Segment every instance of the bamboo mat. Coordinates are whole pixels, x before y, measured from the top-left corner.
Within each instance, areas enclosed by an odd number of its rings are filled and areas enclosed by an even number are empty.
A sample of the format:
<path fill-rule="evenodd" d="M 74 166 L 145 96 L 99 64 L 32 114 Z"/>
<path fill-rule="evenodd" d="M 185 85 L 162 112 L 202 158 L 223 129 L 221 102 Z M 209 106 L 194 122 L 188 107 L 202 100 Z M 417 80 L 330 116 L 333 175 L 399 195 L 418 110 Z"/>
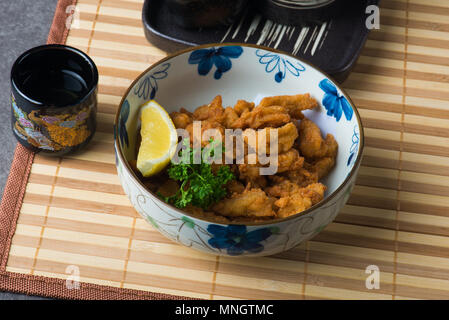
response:
<path fill-rule="evenodd" d="M 116 174 L 112 131 L 113 117 L 122 95 L 132 80 L 150 65 L 166 55 L 145 40 L 141 22 L 142 0 L 79 0 L 77 4 L 80 20 L 79 28 L 70 30 L 66 43 L 86 51 L 97 64 L 100 73 L 98 117 L 98 131 L 85 153 L 58 159 L 35 155 L 5 270 L 19 276 L 42 276 L 44 282 L 50 279 L 67 279 L 71 264 L 80 270 L 81 290 L 93 290 L 89 284 L 100 285 L 94 288 L 114 288 L 118 297 L 133 297 L 132 292 L 149 292 L 181 296 L 210 299 L 334 299 L 449 299 L 449 2 L 434 0 L 382 0 L 380 29 L 372 31 L 356 67 L 344 85 L 362 115 L 366 137 L 365 155 L 353 194 L 334 222 L 312 240 L 282 254 L 260 258 L 231 258 L 206 255 L 178 245 L 165 238 L 137 215 L 123 192 Z M 380 271 L 380 288 L 368 290 L 365 285 L 368 265 L 376 265 Z M 35 291 L 39 294 L 59 296 L 58 292 Z"/>

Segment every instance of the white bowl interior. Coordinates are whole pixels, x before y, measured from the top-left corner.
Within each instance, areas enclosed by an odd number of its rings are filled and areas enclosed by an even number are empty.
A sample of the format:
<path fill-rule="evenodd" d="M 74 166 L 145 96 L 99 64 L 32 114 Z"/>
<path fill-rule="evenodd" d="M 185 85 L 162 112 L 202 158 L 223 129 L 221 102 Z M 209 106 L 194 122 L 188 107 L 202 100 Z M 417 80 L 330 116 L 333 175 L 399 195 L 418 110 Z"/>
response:
<path fill-rule="evenodd" d="M 133 86 L 126 97 L 129 104 L 129 115 L 125 125 L 129 140 L 129 145 L 120 145 L 126 160 L 135 159 L 135 147 L 139 109 L 142 104 L 150 99 L 152 91 L 155 100 L 169 112 L 176 111 L 183 107 L 191 112 L 199 106 L 209 103 L 217 94 L 222 96 L 224 106 L 233 106 L 237 100 L 242 99 L 258 103 L 263 97 L 278 95 L 289 95 L 301 93 L 309 93 L 321 103 L 319 109 L 305 111 L 304 114 L 318 125 L 324 134 L 330 133 L 334 135 L 339 145 L 339 149 L 335 168 L 323 181 L 327 186 L 326 196 L 328 196 L 340 186 L 350 173 L 361 147 L 359 140 L 359 122 L 355 111 L 349 119 L 343 114 L 338 121 L 334 115 L 328 115 L 325 107 L 322 102 L 326 93 L 320 86 L 320 82 L 329 78 L 313 67 L 290 56 L 259 48 L 242 46 L 243 51 L 238 58 L 229 58 L 232 64 L 232 69 L 222 73 L 221 79 L 214 78 L 215 64 L 207 75 L 200 75 L 198 71 L 198 64 L 192 64 L 188 62 L 192 51 L 187 51 L 162 62 L 156 65 L 145 73 Z M 347 99 L 337 85 L 335 98 L 340 99 Z"/>

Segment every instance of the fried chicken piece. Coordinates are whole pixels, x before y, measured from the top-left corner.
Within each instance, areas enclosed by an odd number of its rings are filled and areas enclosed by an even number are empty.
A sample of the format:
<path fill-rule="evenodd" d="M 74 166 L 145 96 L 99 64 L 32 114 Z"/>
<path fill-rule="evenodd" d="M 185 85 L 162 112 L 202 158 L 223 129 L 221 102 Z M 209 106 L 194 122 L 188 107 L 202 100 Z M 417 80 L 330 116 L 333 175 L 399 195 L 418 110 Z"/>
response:
<path fill-rule="evenodd" d="M 268 127 L 272 127 L 274 128 L 282 126 L 291 121 L 291 118 L 287 111 L 284 107 L 278 106 L 270 106 L 266 107 L 257 107 L 250 111 L 243 112 L 241 116 L 234 123 L 234 128 L 251 128 L 256 129 Z"/>
<path fill-rule="evenodd" d="M 274 176 L 279 178 L 280 179 L 276 179 L 275 183 L 269 187 L 265 188 L 264 190 L 267 194 L 268 195 L 277 198 L 289 197 L 290 195 L 298 192 L 301 188 L 300 186 L 293 182 L 285 178 Z"/>
<path fill-rule="evenodd" d="M 213 211 L 227 217 L 235 217 L 248 216 L 261 217 L 274 216 L 273 205 L 272 199 L 270 199 L 264 191 L 258 188 L 254 188 L 252 189 L 245 189 L 244 193 L 235 194 L 230 198 L 223 199 L 217 203 L 212 207 Z"/>
<path fill-rule="evenodd" d="M 245 186 L 239 181 L 235 180 L 231 180 L 225 186 L 229 194 L 239 194 L 244 192 L 245 188 Z"/>
<path fill-rule="evenodd" d="M 278 133 L 278 153 L 282 153 L 288 151 L 292 147 L 294 142 L 298 136 L 298 132 L 296 126 L 292 123 L 291 122 L 279 128 L 275 129 L 263 129 L 267 131 L 267 139 L 268 141 L 270 136 L 269 131 L 272 130 L 276 130 Z"/>
<path fill-rule="evenodd" d="M 254 187 L 267 187 L 267 177 L 263 175 L 260 170 L 262 168 L 267 168 L 270 164 L 263 165 L 257 162 L 253 164 L 248 163 L 248 157 L 245 157 L 245 163 L 238 165 L 239 171 L 239 179 L 251 184 Z M 304 158 L 300 156 L 298 151 L 294 149 L 291 149 L 285 153 L 281 154 L 277 157 L 277 167 L 274 173 L 279 173 L 288 171 L 292 170 L 296 170 L 302 167 L 304 162 Z"/>
<path fill-rule="evenodd" d="M 306 158 L 317 159 L 315 158 L 331 157 L 335 158 L 337 153 L 338 145 L 335 139 L 332 134 L 327 134 L 326 139 L 322 139 L 321 131 L 317 125 L 312 121 L 307 119 L 303 119 L 300 123 L 299 136 L 300 144 L 300 151 Z"/>
<path fill-rule="evenodd" d="M 198 107 L 193 113 L 193 120 L 206 120 L 213 121 L 221 123 L 223 121 L 224 117 L 224 109 L 222 105 L 222 97 L 218 94 L 209 104 Z"/>
<path fill-rule="evenodd" d="M 255 104 L 253 102 L 249 102 L 244 100 L 238 100 L 234 107 L 234 110 L 238 116 L 240 116 L 245 112 L 249 112 L 254 109 Z"/>
<path fill-rule="evenodd" d="M 217 134 L 219 133 L 221 136 L 223 140 L 224 136 L 224 132 L 225 128 L 219 122 L 212 120 L 206 120 L 201 122 L 202 126 L 201 130 L 202 136 L 203 137 L 204 132 L 210 129 L 214 129 L 218 130 Z M 202 140 L 202 145 L 208 145 L 209 143 L 209 138 L 208 138 L 203 141 Z"/>
<path fill-rule="evenodd" d="M 224 122 L 222 122 L 225 128 L 238 128 L 238 126 L 235 126 L 235 122 L 236 124 L 239 119 L 239 116 L 232 107 L 229 107 L 225 108 L 223 116 L 224 116 L 223 121 Z"/>
<path fill-rule="evenodd" d="M 316 183 L 319 180 L 318 175 L 316 171 L 312 170 L 314 168 L 309 168 L 309 170 L 306 168 L 300 168 L 296 170 L 285 171 L 287 172 L 282 173 L 282 176 L 286 178 L 295 183 L 301 187 L 305 187 L 310 184 Z"/>
<path fill-rule="evenodd" d="M 271 179 L 272 185 L 264 189 L 268 195 L 273 197 L 280 198 L 287 197 L 297 193 L 303 192 L 303 189 L 313 185 L 318 185 L 322 184 L 317 182 L 308 184 L 307 186 L 303 187 L 292 181 L 287 178 L 280 176 L 275 176 Z"/>
<path fill-rule="evenodd" d="M 291 122 L 290 122 L 279 128 L 266 128 L 259 130 L 255 131 L 256 139 L 248 139 L 252 135 L 246 130 L 255 130 L 253 129 L 246 129 L 244 132 L 245 136 L 244 137 L 245 142 L 248 146 L 248 153 L 263 154 L 262 150 L 258 150 L 258 140 L 261 139 L 266 142 L 266 148 L 265 153 L 270 155 L 270 131 L 273 130 L 277 131 L 278 154 L 286 152 L 292 148 L 294 142 L 298 136 L 298 132 L 296 126 Z"/>
<path fill-rule="evenodd" d="M 260 168 L 262 167 L 255 164 L 245 164 L 247 163 L 238 165 L 239 171 L 239 179 L 244 181 L 252 186 L 257 188 L 260 187 L 264 187 L 267 185 L 267 181 L 265 176 L 260 175 Z"/>
<path fill-rule="evenodd" d="M 303 115 L 301 111 L 308 109 L 312 109 L 318 106 L 318 103 L 316 99 L 312 97 L 308 94 L 287 95 L 267 97 L 263 99 L 257 107 L 280 106 L 285 107 L 291 117 L 295 119 L 303 119 Z"/>
<path fill-rule="evenodd" d="M 336 158 L 338 150 L 338 144 L 335 138 L 332 134 L 327 134 L 326 136 L 325 143 L 327 147 L 326 157 Z"/>
<path fill-rule="evenodd" d="M 188 115 L 192 118 L 193 117 L 193 113 L 189 111 L 183 107 L 181 107 L 179 112 L 182 113 L 184 113 Z"/>
<path fill-rule="evenodd" d="M 321 179 L 327 175 L 335 165 L 335 157 L 326 157 L 318 160 L 311 165 L 313 169 L 316 173 L 318 177 L 318 179 Z"/>
<path fill-rule="evenodd" d="M 302 168 L 304 163 L 304 158 L 300 156 L 298 150 L 291 148 L 291 149 L 284 153 L 279 154 L 278 157 L 278 168 L 277 173 L 281 173 L 287 171 L 296 170 Z"/>
<path fill-rule="evenodd" d="M 280 218 L 284 218 L 294 214 L 299 213 L 308 209 L 323 199 L 326 188 L 327 187 L 320 183 L 314 183 L 316 184 L 311 184 L 304 188 L 302 188 L 293 193 L 288 196 L 281 198 L 274 203 L 279 209 L 276 215 Z"/>
<path fill-rule="evenodd" d="M 282 175 L 270 175 L 272 176 L 268 176 L 269 183 L 272 185 L 281 183 L 286 180 L 288 180 L 289 179 Z"/>
<path fill-rule="evenodd" d="M 208 145 L 209 143 L 209 139 L 204 139 L 203 136 L 204 132 L 209 129 L 214 129 L 218 130 L 217 135 L 221 134 L 222 139 L 224 139 L 224 132 L 225 128 L 221 125 L 221 123 L 216 121 L 213 119 L 211 120 L 207 120 L 201 121 L 201 146 L 204 147 Z M 194 131 L 193 133 L 194 126 L 193 122 L 185 128 L 189 134 L 192 146 L 194 142 L 194 138 L 198 138 L 194 136 Z"/>
<path fill-rule="evenodd" d="M 176 128 L 180 128 L 184 129 L 190 124 L 193 122 L 192 116 L 187 113 L 181 112 L 173 112 L 169 114 Z"/>
<path fill-rule="evenodd" d="M 324 184 L 320 183 L 313 183 L 315 184 L 311 184 L 305 188 L 304 193 L 305 191 L 304 195 L 306 195 L 312 198 L 314 204 L 318 203 L 320 201 L 324 198 L 324 192 L 325 192 L 327 188 Z"/>

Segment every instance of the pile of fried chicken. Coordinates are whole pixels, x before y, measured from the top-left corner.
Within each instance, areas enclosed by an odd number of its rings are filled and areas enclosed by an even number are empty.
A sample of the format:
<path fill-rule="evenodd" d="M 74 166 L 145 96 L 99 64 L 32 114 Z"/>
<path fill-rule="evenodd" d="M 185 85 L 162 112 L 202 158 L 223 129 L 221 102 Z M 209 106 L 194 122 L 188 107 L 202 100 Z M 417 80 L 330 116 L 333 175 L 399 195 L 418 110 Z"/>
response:
<path fill-rule="evenodd" d="M 326 176 L 335 165 L 338 145 L 333 135 L 329 134 L 323 138 L 319 127 L 303 115 L 302 110 L 317 108 L 319 103 L 307 93 L 298 95 L 265 97 L 257 106 L 252 102 L 240 100 L 232 107 L 222 107 L 222 96 L 216 96 L 211 103 L 198 107 L 193 113 L 181 108 L 179 112 L 172 112 L 170 115 L 176 128 L 186 129 L 193 140 L 193 121 L 201 121 L 201 131 L 213 128 L 217 129 L 224 135 L 224 129 L 257 130 L 257 136 L 266 135 L 272 130 L 276 130 L 278 135 L 278 169 L 275 175 L 260 175 L 261 163 L 249 164 L 221 164 L 230 166 L 236 178 L 225 185 L 229 194 L 206 210 L 188 205 L 184 210 L 200 218 L 207 218 L 224 223 L 240 221 L 260 221 L 287 217 L 306 210 L 323 199 L 326 186 L 318 181 Z M 147 185 L 155 192 L 159 192 L 165 196 L 177 192 L 178 184 L 163 174 Z M 209 141 L 202 141 L 202 146 L 206 145 Z"/>

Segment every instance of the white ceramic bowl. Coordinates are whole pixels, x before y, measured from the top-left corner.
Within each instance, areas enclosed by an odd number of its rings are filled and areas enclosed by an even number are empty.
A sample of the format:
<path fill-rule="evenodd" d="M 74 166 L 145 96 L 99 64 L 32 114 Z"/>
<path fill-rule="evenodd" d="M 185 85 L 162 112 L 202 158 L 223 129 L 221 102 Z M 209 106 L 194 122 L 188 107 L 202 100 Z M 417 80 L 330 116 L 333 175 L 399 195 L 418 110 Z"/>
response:
<path fill-rule="evenodd" d="M 291 248 L 315 236 L 333 220 L 347 200 L 354 185 L 361 160 L 364 139 L 362 125 L 358 112 L 349 98 L 340 87 L 325 74 L 305 62 L 294 57 L 268 48 L 253 45 L 233 44 L 215 44 L 191 48 L 171 55 L 152 65 L 134 81 L 122 99 L 115 120 L 115 149 L 118 174 L 124 190 L 135 208 L 142 217 L 167 237 L 184 245 L 213 254 L 249 256 L 271 255 Z M 166 108 L 168 112 L 176 111 L 183 107 L 190 111 L 210 101 L 218 94 L 222 95 L 224 106 L 233 105 L 239 99 L 258 102 L 266 96 L 293 94 L 309 93 L 322 103 L 319 109 L 304 111 L 305 115 L 316 123 L 324 134 L 333 133 L 339 145 L 336 166 L 323 182 L 328 187 L 324 200 L 305 211 L 287 218 L 268 222 L 227 225 L 196 218 L 162 201 L 139 181 L 128 163 L 128 159 L 135 159 L 135 147 L 139 106 L 153 98 Z"/>

